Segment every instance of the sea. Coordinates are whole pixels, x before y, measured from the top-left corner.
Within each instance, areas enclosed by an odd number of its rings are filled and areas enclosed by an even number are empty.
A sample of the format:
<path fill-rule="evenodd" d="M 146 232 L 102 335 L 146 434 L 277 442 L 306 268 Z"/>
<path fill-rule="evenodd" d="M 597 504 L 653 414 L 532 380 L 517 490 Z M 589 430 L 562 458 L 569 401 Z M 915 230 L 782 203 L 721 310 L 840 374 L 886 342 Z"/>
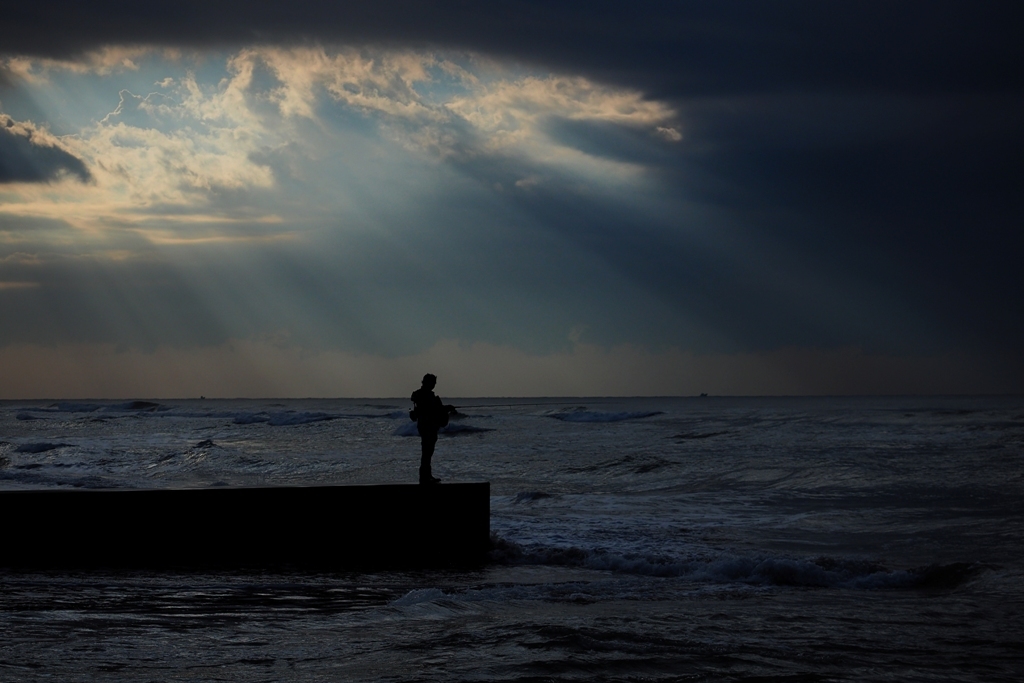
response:
<path fill-rule="evenodd" d="M 471 569 L 379 572 L 241 571 L 0 571 L 0 681 L 1024 681 L 1024 397 L 709 398 L 445 399 L 460 411 L 438 441 L 433 473 L 445 482 L 490 482 L 492 550 L 485 565 Z M 337 400 L 198 400 L 0 401 L 0 489 L 220 487 L 416 482 L 420 449 L 407 399 Z M 361 520 L 340 518 L 307 519 L 328 545 L 338 531 Z"/>

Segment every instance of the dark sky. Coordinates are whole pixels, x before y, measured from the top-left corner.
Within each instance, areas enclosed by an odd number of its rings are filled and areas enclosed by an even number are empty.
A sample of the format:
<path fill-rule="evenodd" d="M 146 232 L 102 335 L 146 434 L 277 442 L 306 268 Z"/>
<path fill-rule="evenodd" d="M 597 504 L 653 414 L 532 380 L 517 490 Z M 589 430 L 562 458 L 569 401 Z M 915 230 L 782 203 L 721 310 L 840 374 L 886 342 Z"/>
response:
<path fill-rule="evenodd" d="M 150 2 L 80 1 L 22 3 L 5 11 L 0 37 L 6 53 L 66 57 L 107 44 L 150 44 L 199 47 L 260 42 L 289 43 L 309 41 L 455 47 L 524 60 L 635 85 L 654 97 L 690 97 L 700 94 L 847 89 L 912 93 L 1018 93 L 1022 84 L 1020 32 L 1024 10 L 1015 3 L 923 2 L 740 2 L 648 2 L 630 6 L 617 2 L 400 2 L 344 3 L 301 0 L 277 3 L 205 1 Z"/>
<path fill-rule="evenodd" d="M 441 338 L 510 346 L 535 354 L 565 347 L 565 310 L 576 310 L 587 341 L 607 349 L 621 343 L 704 354 L 770 353 L 782 349 L 851 349 L 890 356 L 967 358 L 986 367 L 966 390 L 1024 391 L 1024 193 L 1024 4 L 1008 2 L 676 2 L 631 4 L 618 2 L 296 2 L 283 3 L 204 2 L 45 2 L 20 4 L 0 17 L 0 50 L 9 57 L 72 62 L 106 46 L 157 46 L 182 50 L 233 51 L 252 45 L 292 46 L 353 45 L 382 50 L 457 51 L 486 57 L 524 72 L 568 74 L 642 95 L 675 111 L 682 139 L 668 146 L 645 130 L 621 122 L 553 113 L 536 121 L 546 139 L 593 159 L 640 166 L 655 189 L 627 204 L 606 196 L 574 192 L 574 178 L 550 173 L 547 182 L 510 200 L 521 221 L 561 244 L 571 244 L 658 304 L 637 308 L 554 281 L 563 267 L 540 268 L 536 281 L 514 280 L 447 263 L 452 279 L 429 286 L 475 289 L 492 308 L 506 285 L 546 304 L 509 305 L 501 314 L 439 313 L 434 323 L 413 324 L 408 339 L 392 328 L 359 334 L 295 323 L 289 332 L 305 344 L 398 355 L 419 352 Z M 57 143 L 29 136 L 46 119 L 20 96 L 17 68 L 8 61 L 0 89 L 0 183 L 52 182 L 59 176 L 89 184 L 90 166 Z M 527 186 L 537 170 L 521 159 L 454 153 L 444 163 L 459 178 L 485 178 L 496 187 Z M 82 340 L 152 345 L 124 326 L 124 339 L 105 336 L 81 322 L 79 337 L 57 338 L 67 312 L 28 324 L 24 335 L 5 333 L 0 345 Z M 181 337 L 181 343 L 212 343 L 267 331 L 257 323 L 239 326 L 210 319 L 203 334 Z M 9 314 L 23 315 L 39 298 L 3 304 Z M 190 307 L 179 293 L 173 306 Z M 29 277 L 9 271 L 10 282 Z"/>

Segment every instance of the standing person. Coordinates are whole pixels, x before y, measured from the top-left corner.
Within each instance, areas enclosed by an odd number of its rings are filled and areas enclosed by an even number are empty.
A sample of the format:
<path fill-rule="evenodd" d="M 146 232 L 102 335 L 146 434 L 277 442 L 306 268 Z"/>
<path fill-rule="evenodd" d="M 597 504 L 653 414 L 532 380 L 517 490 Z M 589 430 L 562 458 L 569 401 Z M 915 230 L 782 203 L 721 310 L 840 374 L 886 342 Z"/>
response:
<path fill-rule="evenodd" d="M 415 405 L 409 416 L 417 422 L 417 429 L 421 437 L 422 452 L 419 473 L 419 484 L 438 484 L 441 480 L 432 476 L 431 469 L 431 460 L 438 437 L 438 430 L 448 424 L 449 418 L 449 407 L 442 404 L 441 399 L 433 393 L 437 379 L 435 375 L 429 373 L 423 376 L 421 388 L 412 393 L 411 399 Z"/>

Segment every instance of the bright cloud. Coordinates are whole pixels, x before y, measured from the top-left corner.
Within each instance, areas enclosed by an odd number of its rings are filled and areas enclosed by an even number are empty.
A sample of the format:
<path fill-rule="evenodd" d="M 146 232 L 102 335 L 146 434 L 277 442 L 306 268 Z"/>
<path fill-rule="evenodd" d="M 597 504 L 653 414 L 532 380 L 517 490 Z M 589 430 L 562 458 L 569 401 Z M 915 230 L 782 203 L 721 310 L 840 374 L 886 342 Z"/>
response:
<path fill-rule="evenodd" d="M 654 127 L 669 121 L 675 116 L 675 112 L 663 103 L 645 100 L 639 92 L 625 91 L 599 85 L 582 78 L 557 76 L 539 77 L 532 76 L 512 81 L 498 81 L 475 93 L 454 99 L 445 106 L 480 129 L 496 134 L 530 129 L 530 125 L 546 117 L 557 116 L 578 120 L 592 120 L 641 127 Z"/>
<path fill-rule="evenodd" d="M 119 73 L 138 71 L 148 58 L 174 74 L 153 80 L 153 92 L 140 93 L 122 88 L 119 102 L 104 116 L 72 135 L 52 136 L 44 125 L 11 120 L 11 124 L 32 131 L 36 139 L 81 159 L 94 181 L 88 185 L 64 182 L 48 186 L 26 183 L 8 187 L 0 202 L 0 213 L 16 216 L 57 219 L 96 235 L 113 226 L 137 229 L 169 241 L 166 230 L 206 222 L 214 231 L 226 221 L 280 222 L 283 218 L 269 209 L 260 209 L 253 197 L 281 191 L 267 154 L 287 146 L 296 154 L 329 154 L 331 121 L 323 113 L 333 106 L 356 112 L 376 123 L 380 132 L 409 152 L 439 159 L 485 155 L 512 157 L 535 169 L 526 184 L 536 184 L 548 169 L 592 179 L 622 180 L 637 175 L 638 165 L 594 156 L 552 139 L 543 127 L 551 119 L 598 122 L 643 130 L 666 143 L 679 139 L 672 108 L 634 92 L 597 84 L 582 78 L 558 75 L 515 75 L 491 67 L 475 75 L 473 56 L 455 60 L 424 52 L 344 49 L 255 47 L 241 50 L 226 59 L 222 78 L 213 83 L 208 70 L 188 69 L 181 56 L 139 48 L 107 48 L 76 61 L 8 59 L 5 66 L 27 89 L 52 87 L 51 74 L 96 75 L 116 81 Z M 328 131 L 313 142 L 303 120 Z"/>
<path fill-rule="evenodd" d="M 335 101 L 366 111 L 402 118 L 438 121 L 445 118 L 437 108 L 427 105 L 415 87 L 433 80 L 428 70 L 438 65 L 438 59 L 431 55 L 406 52 L 368 54 L 352 49 L 329 54 L 322 48 L 292 49 L 264 48 L 244 50 L 230 61 L 236 70 L 250 72 L 259 62 L 267 66 L 282 84 L 271 92 L 271 99 L 277 103 L 283 116 L 303 116 L 312 118 L 323 89 Z"/>
<path fill-rule="evenodd" d="M 39 84 L 48 83 L 51 71 L 67 71 L 78 74 L 92 74 L 107 75 L 120 70 L 138 70 L 137 60 L 155 51 L 151 48 L 140 46 L 109 46 L 99 50 L 91 51 L 77 60 L 39 59 L 17 56 L 8 58 L 1 63 L 11 74 L 28 83 Z M 174 50 L 163 50 L 164 57 L 172 59 L 180 54 Z"/>

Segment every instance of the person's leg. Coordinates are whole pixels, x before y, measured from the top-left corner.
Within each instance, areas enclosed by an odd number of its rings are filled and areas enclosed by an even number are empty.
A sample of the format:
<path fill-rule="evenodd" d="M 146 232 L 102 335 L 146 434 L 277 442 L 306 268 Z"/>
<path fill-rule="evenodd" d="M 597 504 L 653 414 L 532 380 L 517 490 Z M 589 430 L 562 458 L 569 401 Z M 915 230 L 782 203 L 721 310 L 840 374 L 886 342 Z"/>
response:
<path fill-rule="evenodd" d="M 436 432 L 421 432 L 421 441 L 422 451 L 419 478 L 421 483 L 432 483 L 431 460 L 435 447 L 438 436 Z"/>

